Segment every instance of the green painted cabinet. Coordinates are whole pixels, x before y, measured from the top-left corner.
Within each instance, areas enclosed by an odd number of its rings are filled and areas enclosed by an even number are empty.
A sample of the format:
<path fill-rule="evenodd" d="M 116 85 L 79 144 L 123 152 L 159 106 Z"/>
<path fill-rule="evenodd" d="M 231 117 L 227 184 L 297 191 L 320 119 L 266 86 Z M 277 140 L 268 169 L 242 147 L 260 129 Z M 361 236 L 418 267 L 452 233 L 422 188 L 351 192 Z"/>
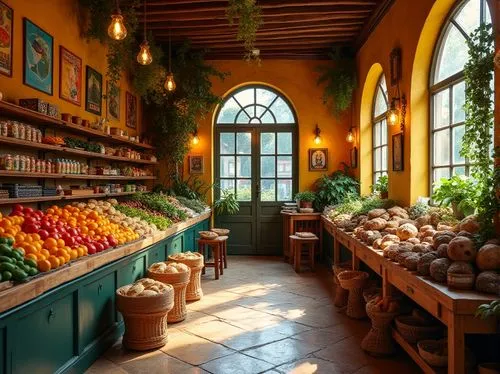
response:
<path fill-rule="evenodd" d="M 152 265 L 152 264 L 157 262 L 164 261 L 166 258 L 165 245 L 163 244 L 157 244 L 153 246 L 148 250 L 147 259 L 147 268 Z"/>
<path fill-rule="evenodd" d="M 121 286 L 133 283 L 144 276 L 145 272 L 146 259 L 146 255 L 144 254 L 137 258 L 131 260 L 123 267 L 118 270 L 118 282 L 117 287 L 121 287 Z"/>
<path fill-rule="evenodd" d="M 78 298 L 80 347 L 86 347 L 102 335 L 114 322 L 115 316 L 115 273 L 109 273 L 103 277 L 84 285 L 79 292 Z"/>
<path fill-rule="evenodd" d="M 183 238 L 184 240 L 183 234 L 177 234 L 177 235 L 167 242 L 166 248 L 167 250 L 167 256 L 171 255 L 172 254 L 179 253 L 183 251 Z"/>
<path fill-rule="evenodd" d="M 6 328 L 0 328 L 0 373 L 3 373 L 2 374 L 7 372 L 6 361 Z"/>
<path fill-rule="evenodd" d="M 195 230 L 191 229 L 189 229 L 184 233 L 184 237 L 183 250 L 184 252 L 197 250 L 197 247 L 195 245 Z"/>
<path fill-rule="evenodd" d="M 22 374 L 32 373 L 43 374 L 50 374 L 56 372 L 76 355 L 75 348 L 75 328 L 74 299 L 73 294 L 68 294 L 62 298 L 40 308 L 17 321 L 17 325 L 15 329 L 12 356 L 12 372 Z"/>

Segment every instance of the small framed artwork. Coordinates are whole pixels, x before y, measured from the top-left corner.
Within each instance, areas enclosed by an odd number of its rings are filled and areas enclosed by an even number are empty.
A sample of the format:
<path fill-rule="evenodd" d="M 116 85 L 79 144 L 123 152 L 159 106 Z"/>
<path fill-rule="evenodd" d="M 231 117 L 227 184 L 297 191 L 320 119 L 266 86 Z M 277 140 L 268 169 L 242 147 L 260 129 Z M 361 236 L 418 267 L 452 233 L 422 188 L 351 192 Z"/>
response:
<path fill-rule="evenodd" d="M 86 68 L 86 84 L 85 107 L 86 111 L 97 115 L 101 115 L 102 111 L 102 75 L 91 67 L 87 65 Z"/>
<path fill-rule="evenodd" d="M 14 19 L 13 14 L 13 10 L 4 3 L 0 1 L 0 70 L 0 74 L 12 77 L 13 48 L 13 23 Z"/>
<path fill-rule="evenodd" d="M 120 119 L 120 88 L 115 85 L 111 84 L 107 80 L 107 93 L 106 97 L 107 103 L 107 114 L 109 118 L 119 121 Z"/>
<path fill-rule="evenodd" d="M 358 165 L 357 166 L 358 160 L 357 162 L 358 156 L 358 152 L 357 147 L 353 147 L 350 152 L 350 163 L 351 168 L 356 169 Z"/>
<path fill-rule="evenodd" d="M 199 155 L 195 156 L 189 156 L 189 173 L 192 174 L 203 174 L 204 170 L 204 160 L 203 156 Z"/>
<path fill-rule="evenodd" d="M 23 83 L 28 86 L 45 93 L 49 95 L 53 95 L 53 37 L 26 18 L 24 18 L 23 63 Z"/>
<path fill-rule="evenodd" d="M 404 171 L 404 137 L 402 132 L 392 136 L 392 155 L 393 171 Z"/>
<path fill-rule="evenodd" d="M 309 149 L 309 171 L 328 171 L 328 148 L 315 148 L 313 149 Z"/>
<path fill-rule="evenodd" d="M 402 68 L 401 59 L 401 48 L 395 48 L 391 51 L 390 58 L 390 67 L 391 85 L 394 86 L 399 82 L 402 76 L 402 71 L 401 73 Z"/>
<path fill-rule="evenodd" d="M 81 106 L 82 69 L 82 59 L 77 56 L 62 46 L 60 46 L 59 81 L 59 94 L 60 98 L 76 105 Z"/>
<path fill-rule="evenodd" d="M 130 128 L 135 129 L 137 128 L 137 98 L 129 92 L 127 90 L 126 95 L 126 126 Z"/>

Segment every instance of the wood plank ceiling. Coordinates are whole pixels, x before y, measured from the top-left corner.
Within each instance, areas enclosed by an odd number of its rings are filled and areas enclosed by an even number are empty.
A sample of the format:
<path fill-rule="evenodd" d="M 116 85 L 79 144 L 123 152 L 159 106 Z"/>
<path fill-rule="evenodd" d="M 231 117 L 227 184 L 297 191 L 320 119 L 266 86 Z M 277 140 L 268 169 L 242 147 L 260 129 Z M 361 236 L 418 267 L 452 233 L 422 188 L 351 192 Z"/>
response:
<path fill-rule="evenodd" d="M 260 51 L 262 58 L 327 59 L 327 55 L 333 45 L 349 45 L 359 47 L 387 10 L 394 0 L 258 0 L 257 4 L 262 8 L 263 23 L 258 32 L 255 45 Z M 225 14 L 228 0 L 147 0 L 147 25 L 159 43 L 168 44 L 169 33 L 174 45 L 188 38 L 194 47 L 209 49 L 207 59 L 241 59 L 244 53 L 243 43 L 236 39 L 237 25 L 230 26 Z M 143 7 L 138 11 L 143 12 Z"/>

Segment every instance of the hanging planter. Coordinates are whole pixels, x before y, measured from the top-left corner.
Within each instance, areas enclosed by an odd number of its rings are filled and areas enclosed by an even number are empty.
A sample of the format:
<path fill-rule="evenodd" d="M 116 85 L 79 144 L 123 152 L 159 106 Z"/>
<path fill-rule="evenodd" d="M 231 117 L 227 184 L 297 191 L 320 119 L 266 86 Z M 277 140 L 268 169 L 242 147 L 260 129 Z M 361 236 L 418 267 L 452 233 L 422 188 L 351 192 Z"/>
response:
<path fill-rule="evenodd" d="M 246 52 L 244 58 L 248 61 L 253 61 L 260 62 L 260 55 L 255 47 L 255 43 L 258 29 L 262 24 L 261 8 L 256 4 L 256 0 L 229 0 L 229 4 L 226 10 L 226 16 L 231 27 L 237 20 L 238 24 L 237 41 L 243 41 Z"/>

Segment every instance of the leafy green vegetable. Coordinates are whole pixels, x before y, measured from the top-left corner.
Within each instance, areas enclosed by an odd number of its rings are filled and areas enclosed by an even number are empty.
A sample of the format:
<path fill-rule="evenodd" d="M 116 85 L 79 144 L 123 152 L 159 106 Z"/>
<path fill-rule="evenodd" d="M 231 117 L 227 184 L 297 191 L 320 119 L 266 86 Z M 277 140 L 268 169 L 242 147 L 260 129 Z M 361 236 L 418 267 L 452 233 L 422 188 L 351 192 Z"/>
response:
<path fill-rule="evenodd" d="M 158 212 L 166 216 L 172 220 L 176 222 L 183 221 L 187 219 L 187 215 L 182 211 L 177 208 L 166 200 L 163 195 L 155 193 L 139 193 L 132 195 L 131 200 L 135 200 L 140 202 L 146 206 L 150 209 Z"/>
<path fill-rule="evenodd" d="M 155 224 L 158 229 L 164 230 L 171 226 L 173 222 L 169 218 L 150 214 L 143 210 L 142 209 L 130 207 L 122 205 L 115 205 L 115 209 L 121 212 L 130 217 L 137 217 L 151 224 Z"/>
<path fill-rule="evenodd" d="M 428 213 L 430 206 L 427 204 L 423 203 L 419 203 L 417 202 L 408 209 L 410 219 L 414 220 Z"/>
<path fill-rule="evenodd" d="M 197 213 L 201 213 L 205 211 L 206 207 L 202 202 L 196 199 L 189 199 L 183 196 L 176 196 L 176 198 L 181 204 Z"/>

